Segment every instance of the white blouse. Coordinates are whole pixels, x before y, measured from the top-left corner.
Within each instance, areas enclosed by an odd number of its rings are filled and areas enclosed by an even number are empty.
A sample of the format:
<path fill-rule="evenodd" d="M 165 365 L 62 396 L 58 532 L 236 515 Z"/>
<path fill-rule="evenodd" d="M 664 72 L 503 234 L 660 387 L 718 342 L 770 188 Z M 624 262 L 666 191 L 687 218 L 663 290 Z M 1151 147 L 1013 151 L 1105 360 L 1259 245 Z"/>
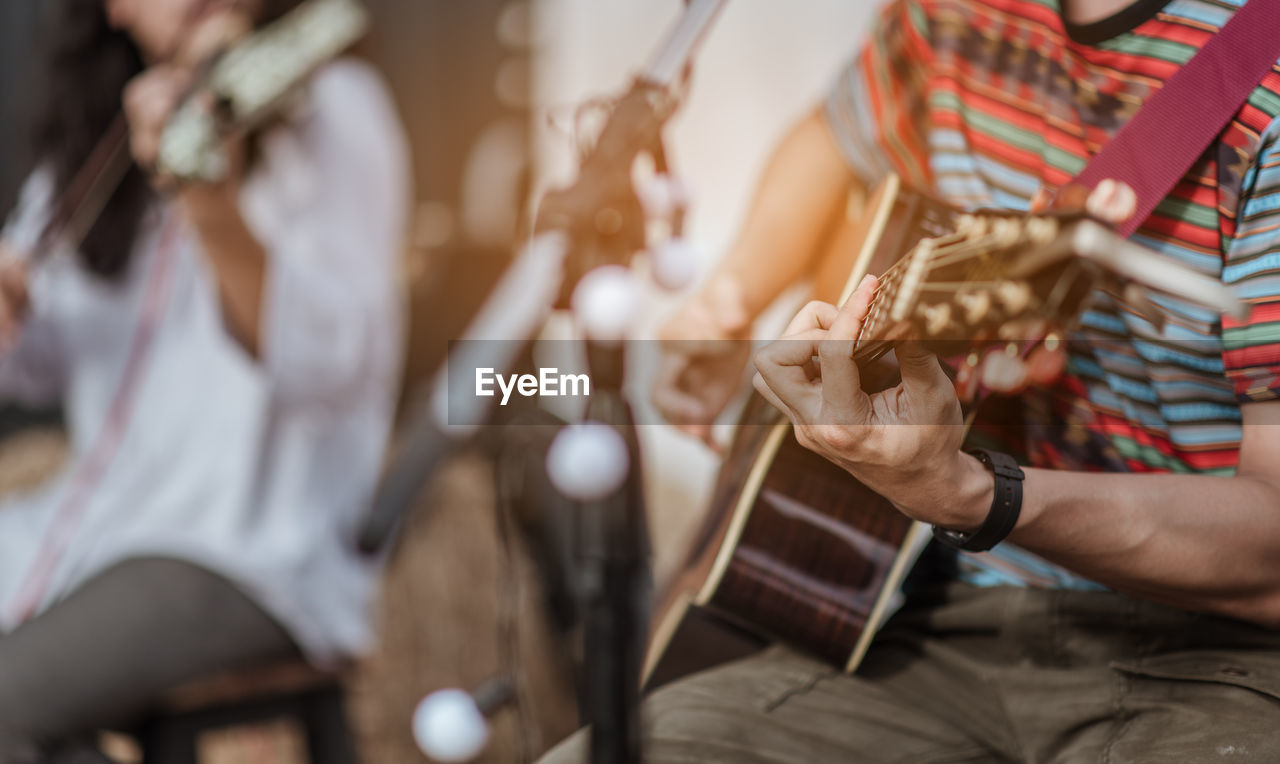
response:
<path fill-rule="evenodd" d="M 172 204 L 159 205 L 144 218 L 129 267 L 117 282 L 89 275 L 71 251 L 57 251 L 30 266 L 31 309 L 16 346 L 0 362 L 0 394 L 29 403 L 62 401 L 71 440 L 71 457 L 56 478 L 32 493 L 0 501 L 0 634 L 40 612 L 113 563 L 136 556 L 176 557 L 207 567 L 237 584 L 283 624 L 312 659 L 323 664 L 366 649 L 372 640 L 371 612 L 380 566 L 355 552 L 356 531 L 374 487 L 393 418 L 401 360 L 402 306 L 396 271 L 410 196 L 407 147 L 393 106 L 378 76 L 362 62 L 343 60 L 329 64 L 313 78 L 305 104 L 288 123 L 263 135 L 261 155 L 240 196 L 242 215 L 268 254 L 260 359 L 250 357 L 225 329 L 213 275 L 192 229 Z M 33 246 L 49 209 L 52 182 L 47 172 L 30 177 L 3 239 L 21 252 Z"/>

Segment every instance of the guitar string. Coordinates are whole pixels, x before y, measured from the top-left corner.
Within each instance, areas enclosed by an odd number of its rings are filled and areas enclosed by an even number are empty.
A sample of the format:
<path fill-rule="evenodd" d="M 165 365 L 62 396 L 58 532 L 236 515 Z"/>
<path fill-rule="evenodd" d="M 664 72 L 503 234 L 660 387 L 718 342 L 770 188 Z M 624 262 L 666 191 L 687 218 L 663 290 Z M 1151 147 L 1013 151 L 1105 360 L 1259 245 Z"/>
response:
<path fill-rule="evenodd" d="M 920 291 L 949 292 L 959 292 L 966 288 L 983 287 L 996 287 L 1005 282 L 986 280 L 973 280 L 975 281 L 953 282 L 929 282 L 923 283 L 920 287 Z"/>

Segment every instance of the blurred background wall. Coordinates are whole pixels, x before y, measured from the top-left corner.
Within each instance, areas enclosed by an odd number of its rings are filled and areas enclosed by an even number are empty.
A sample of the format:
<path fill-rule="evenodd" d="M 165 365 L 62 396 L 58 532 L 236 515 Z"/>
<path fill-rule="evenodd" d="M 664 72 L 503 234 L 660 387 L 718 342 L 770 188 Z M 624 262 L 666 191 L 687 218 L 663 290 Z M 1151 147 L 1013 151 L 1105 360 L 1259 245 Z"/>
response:
<path fill-rule="evenodd" d="M 0 216 L 10 208 L 20 182 L 30 168 L 29 134 L 27 122 L 34 94 L 32 73 L 37 69 L 33 58 L 37 53 L 42 12 L 48 7 L 44 2 L 9 2 L 0 3 Z"/>
<path fill-rule="evenodd" d="M 43 2 L 10 2 L 0 3 L 0 222 L 5 219 L 35 158 L 31 150 L 31 119 L 37 97 L 41 34 L 50 4 Z M 58 407 L 33 409 L 0 401 L 0 440 L 16 431 L 43 424 L 56 423 L 61 419 Z"/>
<path fill-rule="evenodd" d="M 375 18 L 373 33 L 363 49 L 387 75 L 413 146 L 417 202 L 410 239 L 409 276 L 413 311 L 408 377 L 413 381 L 426 376 L 440 363 L 450 339 L 457 338 L 511 254 L 521 201 L 528 193 L 531 72 L 536 49 L 531 26 L 533 2 L 523 0 L 367 0 Z"/>

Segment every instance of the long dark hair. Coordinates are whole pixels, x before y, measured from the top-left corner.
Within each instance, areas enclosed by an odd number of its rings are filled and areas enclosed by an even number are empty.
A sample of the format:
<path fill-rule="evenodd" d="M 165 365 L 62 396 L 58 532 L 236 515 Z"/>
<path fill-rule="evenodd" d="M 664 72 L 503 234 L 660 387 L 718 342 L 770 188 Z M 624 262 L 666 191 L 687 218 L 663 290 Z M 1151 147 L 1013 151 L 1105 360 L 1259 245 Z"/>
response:
<path fill-rule="evenodd" d="M 120 113 L 122 95 L 127 83 L 145 69 L 141 53 L 128 34 L 110 27 L 103 0 L 60 0 L 54 13 L 50 14 L 45 47 L 46 55 L 43 103 L 37 108 L 34 138 L 38 158 L 54 173 L 54 198 L 59 200 Z M 133 165 L 83 240 L 79 253 L 84 266 L 95 274 L 111 279 L 121 273 L 127 265 L 142 215 L 155 197 L 144 173 Z M 273 20 L 302 1 L 298 0 L 263 0 L 259 23 Z"/>

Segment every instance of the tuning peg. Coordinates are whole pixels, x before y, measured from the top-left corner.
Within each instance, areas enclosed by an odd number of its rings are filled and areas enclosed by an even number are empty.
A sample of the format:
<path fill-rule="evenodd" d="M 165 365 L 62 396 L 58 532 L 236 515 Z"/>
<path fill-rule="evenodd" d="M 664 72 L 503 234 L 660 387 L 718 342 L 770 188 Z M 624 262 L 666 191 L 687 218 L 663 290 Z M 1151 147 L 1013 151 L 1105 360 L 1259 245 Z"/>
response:
<path fill-rule="evenodd" d="M 1026 235 L 1032 242 L 1041 245 L 1049 243 L 1058 235 L 1059 225 L 1057 218 L 1034 216 L 1027 219 L 1025 226 Z"/>
<path fill-rule="evenodd" d="M 977 238 L 985 235 L 987 226 L 984 218 L 978 215 L 971 213 L 965 213 L 960 215 L 956 219 L 956 228 L 957 232 L 971 238 Z"/>
<path fill-rule="evenodd" d="M 941 303 L 932 305 L 921 305 L 916 313 L 923 319 L 925 332 L 931 336 L 937 336 L 943 333 L 951 323 L 952 315 L 952 309 L 950 303 Z"/>
<path fill-rule="evenodd" d="M 971 326 L 979 324 L 988 316 L 992 306 L 991 294 L 986 291 L 965 291 L 957 293 L 955 299 L 963 313 L 964 321 Z"/>
<path fill-rule="evenodd" d="M 1019 220 L 1009 217 L 1002 217 L 995 220 L 992 229 L 992 234 L 997 246 L 1008 247 L 1016 244 L 1022 236 L 1023 226 Z"/>
<path fill-rule="evenodd" d="M 1017 316 L 1028 308 L 1032 299 L 1032 294 L 1030 286 L 1023 282 L 1006 281 L 999 282 L 996 288 L 996 297 L 1006 312 L 1010 315 Z"/>
<path fill-rule="evenodd" d="M 1126 303 L 1150 323 L 1158 332 L 1163 332 L 1167 316 L 1153 301 L 1147 289 L 1137 283 L 1129 283 L 1123 287 L 1123 297 Z"/>
<path fill-rule="evenodd" d="M 1021 389 L 1026 383 L 1027 373 L 1025 365 L 1017 360 L 1017 352 L 1010 354 L 1006 348 L 1005 352 L 994 351 L 990 352 L 985 356 L 982 368 L 982 384 L 991 390 L 1011 391 Z"/>

